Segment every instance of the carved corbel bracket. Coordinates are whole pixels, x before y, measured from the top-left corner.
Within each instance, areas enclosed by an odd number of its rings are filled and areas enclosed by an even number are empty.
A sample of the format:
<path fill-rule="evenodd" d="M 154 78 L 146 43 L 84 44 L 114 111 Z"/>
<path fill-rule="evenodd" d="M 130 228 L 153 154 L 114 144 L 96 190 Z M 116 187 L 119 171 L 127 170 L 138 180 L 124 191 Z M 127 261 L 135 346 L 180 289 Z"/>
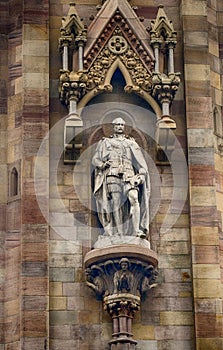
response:
<path fill-rule="evenodd" d="M 108 312 L 112 319 L 113 325 L 113 332 L 111 341 L 109 343 L 112 350 L 119 349 L 120 344 L 125 344 L 130 349 L 134 350 L 137 343 L 133 338 L 132 329 L 132 323 L 135 313 L 140 309 L 141 301 L 146 297 L 146 293 L 152 288 L 156 286 L 155 282 L 158 275 L 157 267 L 158 263 L 157 257 L 154 251 L 137 245 L 126 245 L 113 246 L 112 248 L 105 248 L 95 249 L 86 254 L 85 259 L 86 283 L 94 292 L 97 299 L 103 301 L 104 309 Z"/>
<path fill-rule="evenodd" d="M 153 96 L 160 104 L 162 106 L 164 102 L 168 103 L 170 105 L 172 102 L 179 87 L 180 81 L 180 73 L 172 73 L 168 74 L 168 76 L 164 74 L 153 72 L 152 82 L 153 86 L 152 94 Z"/>
<path fill-rule="evenodd" d="M 61 70 L 60 73 L 59 93 L 61 102 L 65 104 L 68 108 L 69 107 L 70 99 L 75 98 L 77 102 L 78 101 L 85 95 L 86 91 L 86 87 L 87 77 L 85 73 L 81 72 L 72 72 Z"/>

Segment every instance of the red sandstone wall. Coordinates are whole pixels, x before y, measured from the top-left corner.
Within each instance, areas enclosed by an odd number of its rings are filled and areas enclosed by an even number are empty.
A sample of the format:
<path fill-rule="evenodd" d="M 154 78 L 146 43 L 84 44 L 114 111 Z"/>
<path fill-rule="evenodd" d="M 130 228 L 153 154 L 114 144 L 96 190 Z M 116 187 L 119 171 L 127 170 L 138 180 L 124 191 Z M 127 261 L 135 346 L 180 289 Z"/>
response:
<path fill-rule="evenodd" d="M 1 111 L 1 133 L 7 128 L 7 144 L 4 140 L 5 153 L 1 152 L 1 159 L 4 155 L 5 172 L 0 172 L 4 177 L 1 182 L 4 192 L 1 188 L 1 205 L 4 197 L 7 205 L 1 225 L 1 231 L 5 230 L 2 223 L 6 222 L 5 249 L 4 315 L 6 320 L 1 328 L 4 334 L 0 342 L 6 345 L 3 349 L 27 349 L 34 348 L 43 349 L 47 348 L 48 321 L 47 307 L 48 301 L 48 226 L 38 206 L 34 185 L 35 163 L 37 153 L 43 138 L 46 134 L 49 126 L 48 115 L 48 1 L 29 1 L 24 3 L 20 1 L 9 1 L 1 4 L 2 8 L 1 25 L 4 29 L 1 56 L 2 84 L 5 83 L 5 92 L 0 99 L 5 100 L 4 107 Z M 45 201 L 45 210 L 47 214 L 48 168 L 48 158 L 44 163 L 45 169 L 41 178 L 37 180 L 41 182 L 40 200 Z M 18 192 L 13 196 L 11 192 L 10 173 L 15 166 L 18 173 Z M 47 149 L 41 156 L 47 158 Z"/>
<path fill-rule="evenodd" d="M 7 33 L 8 3 L 0 2 L 1 17 L 0 32 L 0 40 L 1 44 L 0 51 L 0 177 L 1 181 L 0 200 L 0 348 L 4 342 L 4 302 L 5 280 L 5 248 L 6 226 L 6 214 L 7 192 L 7 167 L 6 163 L 7 149 L 7 139 L 6 135 L 7 131 L 7 99 L 8 91 L 7 87 L 8 75 L 8 42 Z"/>
<path fill-rule="evenodd" d="M 67 14 L 69 1 L 52 1 L 49 10 L 47 1 L 33 1 L 25 1 L 22 9 L 20 1 L 0 2 L 1 14 L 1 83 L 0 112 L 1 138 L 0 167 L 1 171 L 0 198 L 1 225 L 0 238 L 2 245 L 0 261 L 0 282 L 5 286 L 0 288 L 0 348 L 5 350 L 26 349 L 47 349 L 48 333 L 50 340 L 50 349 L 103 350 L 111 335 L 111 321 L 85 284 L 82 266 L 83 253 L 90 247 L 91 236 L 84 226 L 90 221 L 89 214 L 81 207 L 73 190 L 72 166 L 64 165 L 61 158 L 56 171 L 56 182 L 52 172 L 50 184 L 50 208 L 51 214 L 50 251 L 48 256 L 48 152 L 46 147 L 40 158 L 42 172 L 38 178 L 38 203 L 34 186 L 35 160 L 42 141 L 48 130 L 48 58 L 50 57 L 50 125 L 55 125 L 67 112 L 59 103 L 57 88 L 60 57 L 56 48 L 62 16 Z M 152 247 L 157 250 L 160 261 L 160 274 L 158 288 L 152 290 L 134 324 L 134 335 L 142 349 L 167 350 L 194 349 L 194 319 L 197 350 L 219 350 L 222 346 L 222 285 L 220 281 L 219 262 L 222 270 L 222 153 L 214 152 L 212 136 L 213 131 L 212 102 L 222 108 L 222 45 L 218 41 L 222 42 L 222 1 L 208 1 L 166 0 L 162 3 L 178 34 L 178 45 L 176 51 L 176 70 L 182 73 L 182 83 L 172 108 L 172 114 L 177 123 L 177 136 L 185 152 L 188 143 L 190 187 L 190 198 L 171 231 L 158 233 L 166 213 L 173 188 L 173 178 L 170 167 L 159 167 L 162 185 L 162 203 L 152 226 Z M 138 6 L 137 12 L 149 24 L 156 14 L 158 2 L 151 0 L 136 0 L 131 3 Z M 15 164 L 18 168 L 20 176 L 20 195 L 16 198 L 8 198 L 8 172 Z M 89 15 L 96 12 L 96 0 L 79 0 L 77 7 L 86 24 L 90 24 Z M 63 144 L 63 124 L 50 138 L 50 147 L 51 160 Z M 48 325 L 48 283 L 50 279 L 50 320 Z M 62 227 L 62 237 L 52 226 Z M 69 219 L 78 216 L 78 225 Z M 48 280 L 48 260 L 50 265 L 50 276 Z M 48 36 L 48 20 L 50 24 L 50 36 Z M 84 250 L 82 246 L 83 235 L 85 239 Z M 6 129 L 8 142 L 6 147 Z"/>

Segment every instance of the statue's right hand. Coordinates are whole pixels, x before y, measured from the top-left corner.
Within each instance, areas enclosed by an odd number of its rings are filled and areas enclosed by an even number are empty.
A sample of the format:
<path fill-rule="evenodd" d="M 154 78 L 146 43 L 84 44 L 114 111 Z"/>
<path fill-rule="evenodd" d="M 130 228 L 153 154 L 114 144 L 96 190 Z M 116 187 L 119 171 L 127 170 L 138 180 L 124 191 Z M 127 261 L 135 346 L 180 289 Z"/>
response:
<path fill-rule="evenodd" d="M 112 162 L 111 160 L 107 160 L 107 161 L 103 163 L 103 169 L 109 168 L 111 166 Z"/>

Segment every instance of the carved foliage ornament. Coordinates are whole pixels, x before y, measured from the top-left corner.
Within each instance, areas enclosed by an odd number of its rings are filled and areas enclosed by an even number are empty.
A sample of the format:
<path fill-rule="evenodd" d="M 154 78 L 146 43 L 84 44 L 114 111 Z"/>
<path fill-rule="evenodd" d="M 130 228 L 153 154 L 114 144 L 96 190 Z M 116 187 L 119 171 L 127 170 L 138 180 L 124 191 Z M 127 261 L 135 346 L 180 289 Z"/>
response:
<path fill-rule="evenodd" d="M 138 56 L 129 45 L 126 40 L 123 36 L 121 31 L 119 27 L 114 31 L 115 35 L 111 37 L 108 43 L 100 53 L 90 68 L 87 77 L 86 89 L 89 90 L 96 88 L 100 90 L 101 88 L 111 90 L 112 88 L 111 86 L 103 87 L 107 73 L 107 72 L 118 57 L 126 68 L 130 74 L 132 81 L 135 86 L 148 92 L 150 92 L 152 88 L 152 77 L 150 73 Z"/>
<path fill-rule="evenodd" d="M 91 266 L 86 269 L 86 282 L 89 287 L 95 292 L 98 299 L 102 299 L 107 296 L 117 294 L 124 293 L 128 293 L 139 297 L 143 297 L 148 290 L 155 286 L 155 281 L 158 275 L 157 269 L 152 265 L 147 264 L 139 260 L 133 259 L 122 258 L 121 260 L 115 259 L 108 260 Z M 129 266 L 126 268 L 122 268 L 125 263 Z"/>
<path fill-rule="evenodd" d="M 137 37 L 133 31 L 130 27 L 125 18 L 121 15 L 118 9 L 115 14 L 111 19 L 107 25 L 103 32 L 95 44 L 85 58 L 84 65 L 85 69 L 89 69 L 93 62 L 95 58 L 102 49 L 108 42 L 111 37 L 116 35 L 120 35 L 125 39 L 138 55 L 145 66 L 149 72 L 153 69 L 154 65 L 153 61 L 148 50 Z"/>

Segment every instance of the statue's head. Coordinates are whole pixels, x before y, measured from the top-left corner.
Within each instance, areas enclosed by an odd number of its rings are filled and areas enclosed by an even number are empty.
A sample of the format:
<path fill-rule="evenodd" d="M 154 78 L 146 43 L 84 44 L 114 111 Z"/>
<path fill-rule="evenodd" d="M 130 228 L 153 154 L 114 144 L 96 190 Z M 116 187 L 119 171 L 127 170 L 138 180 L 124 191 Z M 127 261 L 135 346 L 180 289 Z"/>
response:
<path fill-rule="evenodd" d="M 115 118 L 112 123 L 113 125 L 114 133 L 117 134 L 123 134 L 124 132 L 125 121 L 120 117 L 116 118 Z"/>
<path fill-rule="evenodd" d="M 129 268 L 130 267 L 130 263 L 129 259 L 125 258 L 122 258 L 119 262 L 120 265 L 123 270 L 124 267 L 125 270 Z"/>
<path fill-rule="evenodd" d="M 125 125 L 125 121 L 120 117 L 116 118 L 112 121 L 113 126 L 116 125 Z"/>

